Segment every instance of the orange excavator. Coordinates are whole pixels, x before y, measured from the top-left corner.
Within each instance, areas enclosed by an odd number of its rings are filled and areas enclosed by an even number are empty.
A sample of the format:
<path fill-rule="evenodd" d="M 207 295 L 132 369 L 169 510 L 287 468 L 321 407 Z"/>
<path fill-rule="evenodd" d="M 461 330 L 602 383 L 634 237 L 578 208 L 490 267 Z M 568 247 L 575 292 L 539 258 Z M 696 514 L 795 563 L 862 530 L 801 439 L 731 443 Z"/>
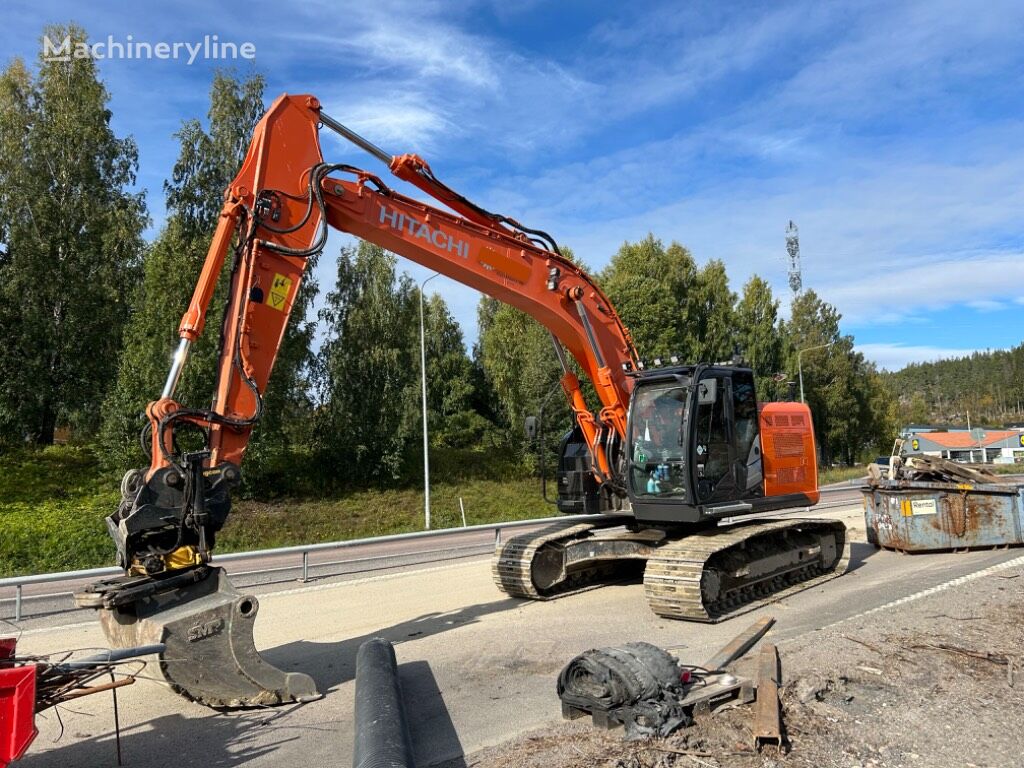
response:
<path fill-rule="evenodd" d="M 125 474 L 119 508 L 106 519 L 124 576 L 96 583 L 78 595 L 79 604 L 98 609 L 109 641 L 118 648 L 161 643 L 161 672 L 176 691 L 211 706 L 256 705 L 308 699 L 319 695 L 308 675 L 277 670 L 258 655 L 251 635 L 258 604 L 253 596 L 239 594 L 211 560 L 216 535 L 228 517 L 249 437 L 263 410 L 262 399 L 308 259 L 324 247 L 329 226 L 365 239 L 524 311 L 548 329 L 563 372 L 561 383 L 576 423 L 560 444 L 557 508 L 575 519 L 507 540 L 494 552 L 493 573 L 497 587 L 511 596 L 552 599 L 642 565 L 649 606 L 662 617 L 718 622 L 773 597 L 832 577 L 845 570 L 846 532 L 841 522 L 803 519 L 750 519 L 752 514 L 810 506 L 819 499 L 811 415 L 801 403 L 757 403 L 753 371 L 736 363 L 644 366 L 611 301 L 586 273 L 561 254 L 552 236 L 476 205 L 438 180 L 427 163 L 416 155 L 391 156 L 327 115 L 313 95 L 284 95 L 275 101 L 258 125 L 240 171 L 228 189 L 205 264 L 179 329 L 180 339 L 162 395 L 147 407 L 151 465 Z M 187 407 L 173 398 L 191 346 L 202 333 L 214 289 L 224 269 L 230 270 L 230 289 L 223 321 L 216 392 L 210 409 Z M 446 210 L 403 196 L 367 170 L 323 161 L 319 131 L 330 130 L 361 147 Z M 204 450 L 179 452 L 175 431 L 199 428 L 207 436 Z M 600 408 L 589 408 L 570 359 L 594 385 Z"/>

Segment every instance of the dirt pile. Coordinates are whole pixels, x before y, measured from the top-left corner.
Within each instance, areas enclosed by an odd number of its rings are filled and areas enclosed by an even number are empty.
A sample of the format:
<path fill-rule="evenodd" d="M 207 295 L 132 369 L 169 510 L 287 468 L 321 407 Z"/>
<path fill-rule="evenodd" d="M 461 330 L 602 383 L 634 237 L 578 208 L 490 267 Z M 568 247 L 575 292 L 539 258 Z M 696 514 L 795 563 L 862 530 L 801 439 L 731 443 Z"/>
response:
<path fill-rule="evenodd" d="M 752 707 L 740 706 L 706 717 L 666 739 L 624 743 L 621 731 L 601 732 L 584 719 L 526 735 L 510 743 L 470 756 L 466 764 L 483 768 L 585 768 L 669 768 L 699 766 L 718 768 L 819 767 L 952 768 L 1010 768 L 1024 765 L 1024 611 L 1024 574 L 1010 569 L 860 618 L 854 618 L 781 644 L 783 721 L 790 749 L 782 754 L 754 752 L 751 731 Z"/>

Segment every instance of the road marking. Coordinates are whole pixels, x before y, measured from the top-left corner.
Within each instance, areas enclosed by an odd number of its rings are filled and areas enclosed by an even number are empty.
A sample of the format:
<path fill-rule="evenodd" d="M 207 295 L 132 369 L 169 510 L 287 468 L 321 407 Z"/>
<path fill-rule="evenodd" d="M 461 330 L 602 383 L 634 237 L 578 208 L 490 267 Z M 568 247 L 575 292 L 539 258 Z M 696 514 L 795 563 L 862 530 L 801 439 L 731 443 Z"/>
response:
<path fill-rule="evenodd" d="M 939 593 L 980 578 L 991 575 L 1003 570 L 1024 566 L 1024 555 L 950 580 L 901 598 L 896 599 L 854 615 L 846 617 L 820 627 L 813 631 L 828 629 L 848 621 L 858 619 Z"/>
<path fill-rule="evenodd" d="M 851 620 L 860 618 L 945 591 L 951 588 L 1007 569 L 1024 566 L 1024 555 L 953 579 L 851 616 L 840 619 L 816 629 L 823 630 Z M 359 579 L 309 586 L 263 594 L 259 597 L 263 602 L 272 598 L 310 593 L 382 581 L 395 578 L 479 566 L 479 561 L 469 561 L 423 569 L 404 571 Z M 46 627 L 21 631 L 22 636 L 34 635 L 97 626 L 97 622 L 83 622 L 74 624 L 52 627 Z M 790 638 L 787 642 L 798 638 Z"/>

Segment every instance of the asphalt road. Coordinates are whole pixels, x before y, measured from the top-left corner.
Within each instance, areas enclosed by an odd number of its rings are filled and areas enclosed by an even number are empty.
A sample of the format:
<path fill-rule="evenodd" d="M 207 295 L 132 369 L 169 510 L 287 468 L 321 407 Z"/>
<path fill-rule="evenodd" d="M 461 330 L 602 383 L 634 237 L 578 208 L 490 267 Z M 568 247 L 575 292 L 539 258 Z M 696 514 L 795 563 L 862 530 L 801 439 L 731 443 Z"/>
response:
<path fill-rule="evenodd" d="M 120 691 L 122 748 L 126 765 L 153 768 L 164 766 L 346 766 L 351 764 L 354 656 L 360 643 L 378 635 L 395 641 L 419 765 L 455 759 L 530 729 L 560 720 L 555 687 L 557 672 L 573 655 L 592 647 L 641 639 L 679 650 L 681 658 L 698 664 L 756 618 L 771 612 L 778 621 L 771 638 L 814 643 L 815 630 L 1020 555 L 1019 550 L 909 556 L 876 550 L 864 542 L 862 510 L 857 506 L 815 512 L 844 520 L 853 531 L 852 569 L 840 578 L 789 597 L 771 607 L 713 626 L 662 620 L 648 611 L 640 583 L 609 586 L 549 602 L 525 602 L 501 596 L 491 583 L 488 560 L 482 557 L 360 579 L 319 583 L 262 594 L 255 641 L 272 664 L 312 674 L 326 697 L 304 706 L 221 714 L 186 701 L 149 679 Z M 53 714 L 39 721 L 40 735 L 22 764 L 27 768 L 116 765 L 110 696 L 99 695 L 80 700 L 62 716 L 64 733 Z M 18 650 L 40 653 L 104 644 L 95 621 L 75 622 L 59 626 L 38 626 L 25 631 Z M 874 612 L 872 621 L 899 623 L 901 611 L 898 607 Z"/>

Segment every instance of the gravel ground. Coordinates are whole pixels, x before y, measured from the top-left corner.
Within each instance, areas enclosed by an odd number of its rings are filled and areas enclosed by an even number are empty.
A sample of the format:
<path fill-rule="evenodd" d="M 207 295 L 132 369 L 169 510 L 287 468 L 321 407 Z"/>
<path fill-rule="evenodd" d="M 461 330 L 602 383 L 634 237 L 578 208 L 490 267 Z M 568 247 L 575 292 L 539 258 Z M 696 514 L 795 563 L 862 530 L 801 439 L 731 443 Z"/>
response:
<path fill-rule="evenodd" d="M 789 749 L 782 754 L 753 752 L 751 730 L 752 706 L 735 707 L 701 719 L 665 740 L 624 743 L 621 731 L 599 732 L 586 718 L 527 735 L 468 757 L 463 765 L 485 768 L 546 768 L 550 766 L 628 768 L 701 766 L 717 768 L 793 767 L 996 768 L 1024 765 L 1024 570 L 1012 567 L 909 602 L 837 623 L 779 645 L 782 667 L 783 720 Z"/>

